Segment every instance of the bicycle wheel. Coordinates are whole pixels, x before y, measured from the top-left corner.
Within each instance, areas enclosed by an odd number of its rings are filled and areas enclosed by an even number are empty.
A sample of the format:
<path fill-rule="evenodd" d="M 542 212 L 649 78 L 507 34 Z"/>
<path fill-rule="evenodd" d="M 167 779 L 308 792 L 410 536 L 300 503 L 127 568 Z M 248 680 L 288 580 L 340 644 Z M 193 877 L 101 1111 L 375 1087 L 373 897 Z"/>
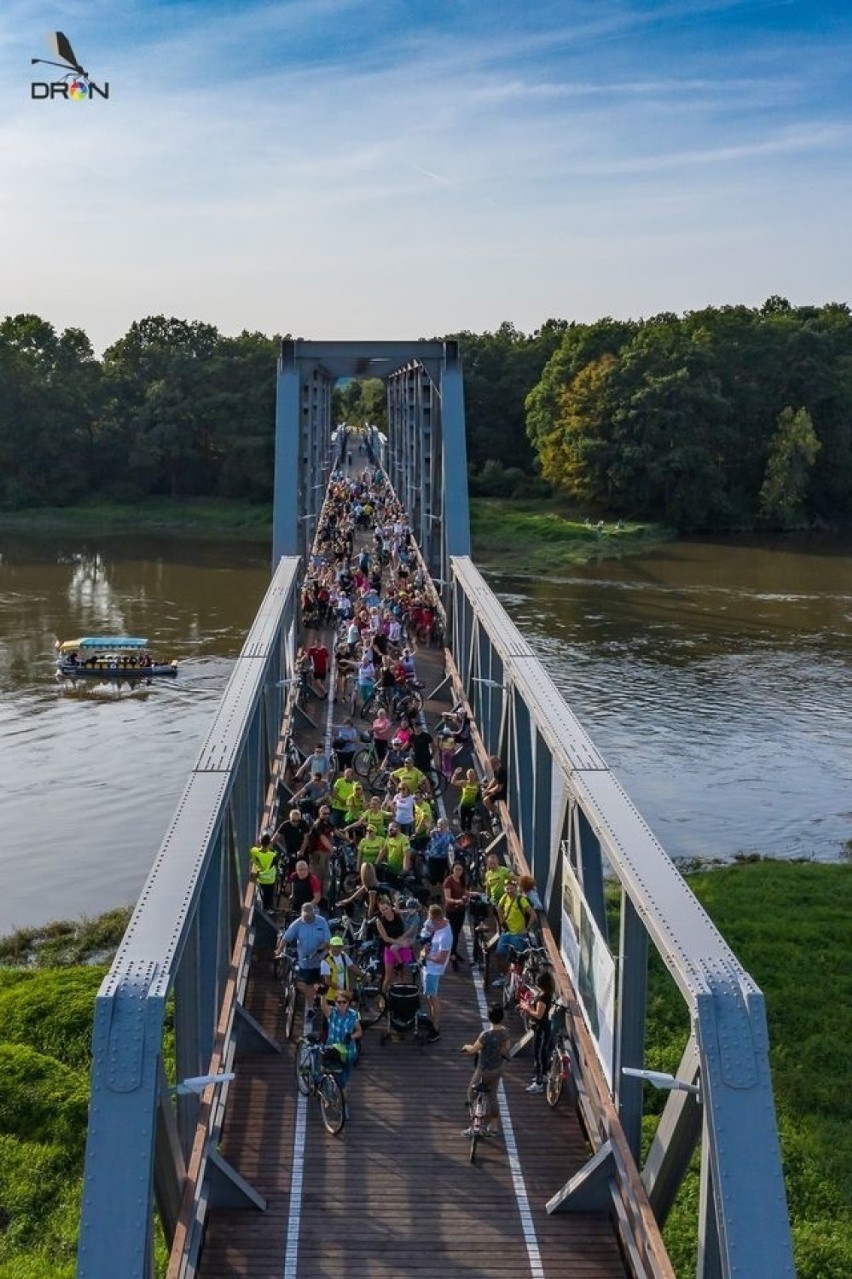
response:
<path fill-rule="evenodd" d="M 295 1062 L 295 1071 L 298 1091 L 304 1096 L 310 1096 L 313 1087 L 312 1054 L 312 1046 L 304 1040 L 300 1040 L 297 1046 Z"/>
<path fill-rule="evenodd" d="M 445 792 L 447 784 L 447 779 L 443 773 L 438 769 L 433 767 L 429 769 L 426 775 L 434 795 L 437 796 L 441 795 Z"/>
<path fill-rule="evenodd" d="M 563 1083 L 562 1054 L 561 1049 L 557 1047 L 552 1055 L 547 1077 L 545 1093 L 547 1102 L 551 1108 L 555 1108 L 559 1103 L 563 1089 Z"/>
<path fill-rule="evenodd" d="M 371 769 L 376 763 L 376 756 L 375 751 L 371 748 L 366 747 L 357 751 L 354 755 L 352 765 L 355 772 L 359 777 L 366 778 L 369 776 Z"/>
<path fill-rule="evenodd" d="M 510 1009 L 517 1001 L 517 975 L 514 970 L 510 968 L 505 980 L 502 990 L 502 1001 L 504 1009 Z"/>
<path fill-rule="evenodd" d="M 330 1134 L 335 1135 L 341 1131 L 345 1123 L 345 1100 L 343 1091 L 335 1077 L 329 1073 L 324 1073 L 320 1079 L 318 1087 L 322 1120 L 326 1129 Z"/>
<path fill-rule="evenodd" d="M 284 1000 L 284 1031 L 285 1039 L 288 1040 L 292 1037 L 295 1019 L 297 996 L 297 992 L 295 980 L 291 980 L 289 984 L 285 989 Z"/>
<path fill-rule="evenodd" d="M 469 1150 L 469 1163 L 473 1164 L 475 1161 L 476 1152 L 479 1140 L 480 1134 L 475 1125 L 472 1125 L 471 1130 Z"/>
<path fill-rule="evenodd" d="M 386 1009 L 386 1002 L 385 995 L 378 986 L 369 985 L 361 987 L 358 993 L 358 1010 L 362 1024 L 366 1027 L 374 1025 L 384 1016 Z"/>

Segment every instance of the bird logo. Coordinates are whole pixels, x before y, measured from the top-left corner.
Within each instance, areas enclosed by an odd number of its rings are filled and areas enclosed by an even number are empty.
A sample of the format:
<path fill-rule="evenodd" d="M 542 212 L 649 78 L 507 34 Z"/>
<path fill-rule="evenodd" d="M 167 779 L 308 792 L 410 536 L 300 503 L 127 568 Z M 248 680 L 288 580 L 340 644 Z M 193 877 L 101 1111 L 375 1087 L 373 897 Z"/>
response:
<path fill-rule="evenodd" d="M 47 40 L 51 51 L 60 61 L 49 60 L 40 58 L 31 58 L 31 64 L 40 64 L 58 67 L 65 71 L 64 81 L 69 82 L 67 95 L 73 100 L 83 100 L 91 96 L 93 90 L 101 96 L 108 96 L 108 86 L 105 91 L 93 81 L 84 67 L 80 64 L 66 35 L 61 31 L 49 33 Z"/>

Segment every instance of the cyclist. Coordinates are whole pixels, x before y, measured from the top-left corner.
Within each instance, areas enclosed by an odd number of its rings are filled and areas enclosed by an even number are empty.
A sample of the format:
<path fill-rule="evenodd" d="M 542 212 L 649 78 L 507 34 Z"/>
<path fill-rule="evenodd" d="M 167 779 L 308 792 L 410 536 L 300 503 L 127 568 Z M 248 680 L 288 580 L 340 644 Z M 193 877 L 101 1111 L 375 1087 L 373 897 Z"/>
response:
<path fill-rule="evenodd" d="M 411 793 L 415 794 L 421 791 L 426 791 L 430 789 L 426 775 L 415 765 L 413 754 L 409 753 L 405 757 L 403 766 L 393 771 L 391 775 L 391 779 L 397 789 L 401 789 L 403 785 L 407 785 Z"/>
<path fill-rule="evenodd" d="M 300 990 L 305 999 L 306 1007 L 315 996 L 320 982 L 322 960 L 328 949 L 330 937 L 330 930 L 327 921 L 317 913 L 313 903 L 307 902 L 302 907 L 299 916 L 285 929 L 280 933 L 275 955 L 280 958 L 288 944 L 296 942 L 298 968 L 297 977 Z"/>
<path fill-rule="evenodd" d="M 261 837 L 259 845 L 252 846 L 249 851 L 250 867 L 257 872 L 257 883 L 263 909 L 269 913 L 273 910 L 273 903 L 277 874 L 278 853 L 271 844 L 271 836 L 265 832 Z"/>
<path fill-rule="evenodd" d="M 448 965 L 452 948 L 452 931 L 441 904 L 436 903 L 429 907 L 427 919 L 420 934 L 423 945 L 422 961 L 423 965 L 423 990 L 432 1024 L 432 1030 L 428 1037 L 428 1042 L 433 1042 L 440 1038 L 440 1007 L 439 996 L 440 980 Z"/>
<path fill-rule="evenodd" d="M 454 852 L 455 842 L 453 834 L 449 828 L 449 820 L 444 816 L 438 819 L 435 829 L 432 833 L 426 852 L 426 862 L 429 883 L 433 886 L 441 885 L 448 874 L 450 854 Z"/>
<path fill-rule="evenodd" d="M 390 871 L 398 877 L 411 871 L 411 850 L 407 834 L 401 833 L 399 825 L 392 820 L 388 826 L 387 836 L 382 850 L 377 860 L 377 864 L 385 863 Z"/>
<path fill-rule="evenodd" d="M 304 859 L 300 859 L 295 863 L 295 868 L 288 878 L 289 896 L 289 909 L 295 913 L 301 912 L 302 905 L 309 903 L 318 908 L 321 899 L 322 887 L 318 878 L 310 872 L 309 864 Z"/>
<path fill-rule="evenodd" d="M 451 778 L 451 784 L 460 787 L 460 796 L 458 808 L 458 818 L 460 829 L 465 832 L 470 832 L 472 825 L 473 819 L 481 792 L 480 784 L 474 769 L 470 767 L 466 770 L 458 766 L 454 771 Z"/>
<path fill-rule="evenodd" d="M 475 1088 L 480 1084 L 484 1085 L 489 1101 L 491 1123 L 485 1130 L 485 1135 L 499 1136 L 499 1113 L 494 1101 L 496 1087 L 502 1075 L 505 1062 L 508 1058 L 511 1042 L 509 1033 L 503 1025 L 504 1009 L 497 1004 L 488 1010 L 489 1025 L 472 1044 L 463 1045 L 461 1051 L 468 1055 L 478 1055 L 477 1063 L 468 1087 L 468 1103 L 472 1104 Z M 470 1137 L 472 1131 L 468 1127 L 462 1135 Z"/>
<path fill-rule="evenodd" d="M 361 977 L 362 971 L 344 950 L 344 939 L 336 934 L 330 938 L 328 951 L 320 966 L 321 982 L 323 997 L 323 1010 L 327 1017 L 331 1010 L 336 996 L 342 992 L 349 993 L 351 977 Z"/>
<path fill-rule="evenodd" d="M 497 905 L 497 911 L 500 933 L 495 949 L 496 962 L 501 975 L 491 984 L 496 987 L 503 986 L 509 965 L 508 953 L 511 947 L 518 951 L 525 951 L 529 945 L 527 934 L 535 919 L 534 912 L 528 899 L 519 894 L 516 880 L 510 878 L 506 883 L 504 893 Z"/>
<path fill-rule="evenodd" d="M 550 972 L 544 971 L 537 977 L 537 989 L 525 1000 L 520 1002 L 520 1009 L 532 1023 L 534 1032 L 533 1038 L 534 1078 L 525 1091 L 534 1094 L 543 1092 L 553 1049 L 553 1030 L 551 1020 L 551 1011 L 555 995 L 555 984 L 553 976 Z"/>
<path fill-rule="evenodd" d="M 383 944 L 384 976 L 382 987 L 386 991 L 394 980 L 398 979 L 404 966 L 412 963 L 414 958 L 413 945 L 419 926 L 419 915 L 416 924 L 407 926 L 400 911 L 387 898 L 382 897 L 378 903 L 378 912 L 375 918 L 376 930 Z"/>
<path fill-rule="evenodd" d="M 334 1007 L 329 1013 L 327 1027 L 326 1049 L 336 1049 L 343 1064 L 337 1076 L 341 1088 L 345 1087 L 358 1056 L 358 1042 L 362 1036 L 362 1028 L 358 1012 L 352 1007 L 350 993 L 346 990 L 338 990 L 334 998 Z"/>
<path fill-rule="evenodd" d="M 342 774 L 337 777 L 332 785 L 330 796 L 331 820 L 334 827 L 338 830 L 345 825 L 349 802 L 355 785 L 355 774 L 351 767 L 347 766 Z"/>
<path fill-rule="evenodd" d="M 450 959 L 453 970 L 457 971 L 461 957 L 457 951 L 470 894 L 467 887 L 464 861 L 455 860 L 449 873 L 444 879 L 442 886 L 445 912 L 451 926 L 453 941 Z"/>

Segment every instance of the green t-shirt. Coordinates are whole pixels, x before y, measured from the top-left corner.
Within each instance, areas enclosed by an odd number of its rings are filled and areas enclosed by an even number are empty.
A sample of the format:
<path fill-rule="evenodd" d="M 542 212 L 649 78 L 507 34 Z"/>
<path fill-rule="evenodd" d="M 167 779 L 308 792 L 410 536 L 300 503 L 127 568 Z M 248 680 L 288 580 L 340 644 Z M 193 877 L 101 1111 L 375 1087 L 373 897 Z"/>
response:
<path fill-rule="evenodd" d="M 400 874 L 404 868 L 405 856 L 409 849 L 409 840 L 404 834 L 386 838 L 385 843 L 387 851 L 386 860 L 391 869 Z"/>
<path fill-rule="evenodd" d="M 362 838 L 358 845 L 358 852 L 361 862 L 367 862 L 371 864 L 375 864 L 378 856 L 385 842 L 384 837 L 378 834 L 374 835 L 367 835 Z"/>
<path fill-rule="evenodd" d="M 512 875 L 511 868 L 501 865 L 493 869 L 485 871 L 484 882 L 487 896 L 492 903 L 496 905 L 504 895 L 506 882 Z"/>
<path fill-rule="evenodd" d="M 338 777 L 334 782 L 331 793 L 331 806 L 336 809 L 341 810 L 346 810 L 355 785 L 355 781 L 349 781 L 342 777 Z"/>

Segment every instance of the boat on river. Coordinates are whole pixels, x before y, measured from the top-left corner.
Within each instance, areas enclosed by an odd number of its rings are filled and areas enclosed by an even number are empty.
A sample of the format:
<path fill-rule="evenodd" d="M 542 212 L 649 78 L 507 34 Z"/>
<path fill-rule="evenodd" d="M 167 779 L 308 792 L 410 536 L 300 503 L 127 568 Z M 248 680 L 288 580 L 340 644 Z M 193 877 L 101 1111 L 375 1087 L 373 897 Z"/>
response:
<path fill-rule="evenodd" d="M 128 636 L 91 636 L 57 643 L 57 672 L 60 677 L 71 679 L 100 679 L 127 680 L 177 676 L 178 661 L 163 662 L 156 660 L 149 651 L 147 638 Z"/>

